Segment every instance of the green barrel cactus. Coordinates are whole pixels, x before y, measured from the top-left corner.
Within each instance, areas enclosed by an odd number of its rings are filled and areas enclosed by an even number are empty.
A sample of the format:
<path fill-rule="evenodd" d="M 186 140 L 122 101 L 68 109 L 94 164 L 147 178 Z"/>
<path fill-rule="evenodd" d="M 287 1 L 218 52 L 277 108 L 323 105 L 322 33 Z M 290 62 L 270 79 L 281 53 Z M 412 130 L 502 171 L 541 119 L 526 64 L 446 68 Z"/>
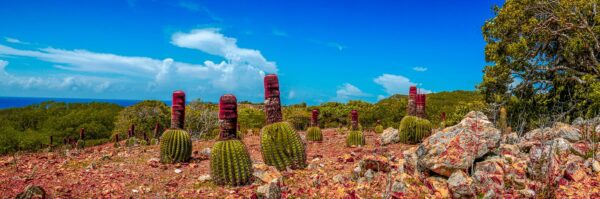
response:
<path fill-rule="evenodd" d="M 261 131 L 261 150 L 263 159 L 267 165 L 275 166 L 279 170 L 285 170 L 288 166 L 293 169 L 300 169 L 306 167 L 306 157 L 305 146 L 300 136 L 288 122 L 278 122 L 265 126 Z"/>
<path fill-rule="evenodd" d="M 307 129 L 306 139 L 310 141 L 321 141 L 323 140 L 323 136 L 320 128 L 318 127 L 311 127 Z"/>
<path fill-rule="evenodd" d="M 236 186 L 249 184 L 251 182 L 252 172 L 252 162 L 249 153 L 240 138 L 241 136 L 237 126 L 237 99 L 231 94 L 221 96 L 219 103 L 219 136 L 218 140 L 212 147 L 210 167 L 212 177 L 215 184 Z"/>
<path fill-rule="evenodd" d="M 83 149 L 85 146 L 85 141 L 82 139 L 80 139 L 78 140 L 76 145 L 78 149 Z"/>
<path fill-rule="evenodd" d="M 351 131 L 348 135 L 347 137 L 346 144 L 348 147 L 357 146 L 363 146 L 366 144 L 365 141 L 364 135 L 362 131 Z"/>
<path fill-rule="evenodd" d="M 223 185 L 227 184 L 233 186 L 245 185 L 249 183 L 252 175 L 252 164 L 249 153 L 242 142 L 236 139 L 230 139 L 216 142 L 212 149 L 210 167 L 211 171 L 211 175 L 215 184 Z"/>
<path fill-rule="evenodd" d="M 425 119 L 420 118 L 415 116 L 405 116 L 401 121 L 399 129 L 400 142 L 407 144 L 415 144 L 420 142 L 431 134 L 432 129 L 432 125 L 430 121 Z"/>
<path fill-rule="evenodd" d="M 375 133 L 379 134 L 383 133 L 384 129 L 385 128 L 381 125 L 377 125 L 374 130 L 375 132 Z"/>
<path fill-rule="evenodd" d="M 180 129 L 170 129 L 165 131 L 161 137 L 160 148 L 160 156 L 161 162 L 165 163 L 169 163 L 186 162 L 191 158 L 192 150 L 192 145 L 191 138 L 188 132 Z"/>
<path fill-rule="evenodd" d="M 292 169 L 301 169 L 306 167 L 306 151 L 304 142 L 300 136 L 289 123 L 283 121 L 283 116 L 281 110 L 281 103 L 280 98 L 279 83 L 277 75 L 273 74 L 269 74 L 264 77 L 265 100 L 266 126 L 261 129 L 261 152 L 266 165 L 274 166 L 279 170 L 283 170 L 288 167 Z"/>

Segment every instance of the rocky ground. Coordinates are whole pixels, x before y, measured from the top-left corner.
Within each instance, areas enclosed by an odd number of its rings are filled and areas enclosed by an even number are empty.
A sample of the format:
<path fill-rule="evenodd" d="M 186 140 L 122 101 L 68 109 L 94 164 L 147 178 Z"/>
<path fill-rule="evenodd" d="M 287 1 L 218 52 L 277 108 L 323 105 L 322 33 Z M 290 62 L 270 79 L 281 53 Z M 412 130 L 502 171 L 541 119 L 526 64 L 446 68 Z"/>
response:
<path fill-rule="evenodd" d="M 0 197 L 13 198 L 30 185 L 40 186 L 52 198 L 191 198 L 360 198 L 571 198 L 600 198 L 600 163 L 592 140 L 596 140 L 588 131 L 600 127 L 592 121 L 578 121 L 572 125 L 557 123 L 552 126 L 533 130 L 519 137 L 516 133 L 502 135 L 480 112 L 471 112 L 457 125 L 438 131 L 418 145 L 405 145 L 396 143 L 397 130 L 389 128 L 382 135 L 366 132 L 367 146 L 358 148 L 344 147 L 345 135 L 334 129 L 325 129 L 323 143 L 307 143 L 309 165 L 306 169 L 280 172 L 262 163 L 258 136 L 246 136 L 243 140 L 249 150 L 254 163 L 254 184 L 241 187 L 217 187 L 210 181 L 208 153 L 214 141 L 195 141 L 193 160 L 186 164 L 166 165 L 158 162 L 158 146 L 144 146 L 115 148 L 110 144 L 78 150 L 64 150 L 56 149 L 50 152 L 28 153 L 0 157 Z"/>

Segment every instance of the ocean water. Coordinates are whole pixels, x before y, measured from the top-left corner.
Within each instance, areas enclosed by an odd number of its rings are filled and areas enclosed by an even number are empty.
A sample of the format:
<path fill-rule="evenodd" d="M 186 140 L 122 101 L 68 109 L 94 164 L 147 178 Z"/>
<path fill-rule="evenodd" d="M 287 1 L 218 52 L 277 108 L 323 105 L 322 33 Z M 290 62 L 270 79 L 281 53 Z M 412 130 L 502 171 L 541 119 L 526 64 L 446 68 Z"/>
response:
<path fill-rule="evenodd" d="M 22 107 L 34 104 L 38 104 L 45 101 L 52 101 L 70 103 L 83 103 L 98 102 L 113 103 L 124 107 L 132 105 L 142 101 L 143 100 L 131 100 L 109 99 L 94 99 L 72 98 L 48 98 L 26 97 L 0 97 L 0 109 L 13 108 L 18 107 Z M 170 101 L 163 101 L 170 106 Z"/>

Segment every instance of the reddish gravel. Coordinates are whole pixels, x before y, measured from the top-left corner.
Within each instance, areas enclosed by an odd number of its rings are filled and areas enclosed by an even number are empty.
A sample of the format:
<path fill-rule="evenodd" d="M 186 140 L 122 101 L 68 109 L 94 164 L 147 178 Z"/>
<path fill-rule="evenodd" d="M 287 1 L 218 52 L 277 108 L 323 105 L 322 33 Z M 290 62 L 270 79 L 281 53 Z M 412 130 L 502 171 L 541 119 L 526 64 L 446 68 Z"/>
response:
<path fill-rule="evenodd" d="M 201 183 L 197 178 L 209 173 L 209 158 L 195 154 L 191 163 L 178 165 L 150 164 L 149 159 L 158 158 L 159 151 L 158 146 L 147 146 L 127 148 L 113 148 L 112 143 L 85 149 L 78 154 L 67 156 L 64 150 L 57 150 L 50 152 L 28 153 L 0 157 L 0 197 L 5 198 L 12 198 L 30 184 L 42 186 L 52 198 L 121 198 L 138 197 L 197 198 L 250 198 L 260 184 L 256 184 L 240 187 L 218 187 L 209 182 Z M 359 148 L 345 148 L 345 136 L 334 129 L 325 129 L 323 143 L 307 143 L 307 162 L 324 166 L 318 168 L 283 172 L 284 177 L 283 196 L 305 196 L 309 198 L 322 198 L 328 196 L 337 198 L 356 195 L 368 198 L 381 197 L 387 180 L 386 175 L 377 174 L 372 182 L 358 184 L 350 179 L 342 184 L 334 183 L 332 177 L 338 174 L 350 177 L 353 169 L 363 155 L 372 154 L 389 154 L 399 157 L 403 150 L 407 149 L 411 145 L 394 144 L 383 147 L 379 146 L 378 136 L 371 132 L 366 132 L 367 146 Z M 254 162 L 262 162 L 258 135 L 247 135 L 243 140 L 249 150 Z M 213 145 L 214 141 L 194 141 L 193 150 L 198 152 Z M 178 167 L 182 172 L 176 173 Z"/>

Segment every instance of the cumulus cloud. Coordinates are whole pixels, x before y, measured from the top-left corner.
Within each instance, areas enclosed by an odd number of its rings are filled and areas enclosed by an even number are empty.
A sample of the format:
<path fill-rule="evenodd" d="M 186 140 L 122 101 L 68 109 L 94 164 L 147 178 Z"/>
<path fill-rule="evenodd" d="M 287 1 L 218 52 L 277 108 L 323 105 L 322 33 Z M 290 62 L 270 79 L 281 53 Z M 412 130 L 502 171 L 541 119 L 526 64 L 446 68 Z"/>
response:
<path fill-rule="evenodd" d="M 419 72 L 424 72 L 428 70 L 428 68 L 424 67 L 414 67 L 413 70 Z"/>
<path fill-rule="evenodd" d="M 255 91 L 262 87 L 262 79 L 266 73 L 274 73 L 278 71 L 274 62 L 269 61 L 257 50 L 238 47 L 235 38 L 226 37 L 215 29 L 208 28 L 194 30 L 188 33 L 177 33 L 173 35 L 171 43 L 179 47 L 194 49 L 206 53 L 222 57 L 223 61 L 200 60 L 200 64 L 178 62 L 171 58 L 160 59 L 138 56 L 126 56 L 107 53 L 102 53 L 79 49 L 75 50 L 69 50 L 53 48 L 23 49 L 0 45 L 0 56 L 13 57 L 25 57 L 37 59 L 51 64 L 54 68 L 59 69 L 70 74 L 59 77 L 52 77 L 57 74 L 42 74 L 36 77 L 15 76 L 2 71 L 3 79 L 10 77 L 11 85 L 43 88 L 49 85 L 57 89 L 75 85 L 83 89 L 92 86 L 99 91 L 108 89 L 115 85 L 114 79 L 109 79 L 104 77 L 111 77 L 128 80 L 125 88 L 134 91 L 140 90 L 169 92 L 175 89 L 186 89 L 192 91 L 200 91 L 204 95 L 218 96 L 226 92 L 234 92 L 245 97 L 261 97 Z M 3 62 L 3 70 L 8 62 Z"/>
<path fill-rule="evenodd" d="M 21 40 L 15 38 L 5 37 L 5 41 L 10 43 L 19 44 L 29 44 L 29 43 L 21 41 Z"/>
<path fill-rule="evenodd" d="M 90 90 L 97 93 L 102 92 L 111 87 L 111 79 L 85 76 L 75 76 L 53 77 L 41 77 L 19 76 L 10 74 L 5 70 L 9 62 L 4 60 L 0 60 L 0 80 L 1 78 L 0 85 L 8 86 L 23 89 L 37 89 L 42 88 L 50 90 L 68 90 L 72 91 L 85 90 Z"/>
<path fill-rule="evenodd" d="M 362 91 L 362 90 L 355 86 L 349 83 L 345 83 L 337 89 L 336 94 L 335 101 L 346 101 L 353 98 L 367 97 L 371 95 Z"/>
<path fill-rule="evenodd" d="M 237 47 L 237 41 L 235 38 L 227 37 L 219 32 L 219 30 L 214 28 L 207 28 L 205 29 L 196 29 L 186 33 L 177 32 L 172 36 L 171 43 L 179 47 L 199 50 L 209 54 L 219 56 L 225 58 L 230 63 L 244 64 L 244 65 L 262 70 L 269 73 L 277 73 L 277 68 L 275 63 L 267 60 L 258 50 Z"/>
<path fill-rule="evenodd" d="M 408 78 L 401 75 L 384 74 L 374 79 L 374 82 L 382 86 L 387 94 L 391 95 L 396 94 L 407 94 L 409 90 L 409 87 L 413 85 L 418 85 L 417 83 L 411 82 Z M 421 89 L 421 93 L 429 93 L 432 91 L 425 89 Z"/>

